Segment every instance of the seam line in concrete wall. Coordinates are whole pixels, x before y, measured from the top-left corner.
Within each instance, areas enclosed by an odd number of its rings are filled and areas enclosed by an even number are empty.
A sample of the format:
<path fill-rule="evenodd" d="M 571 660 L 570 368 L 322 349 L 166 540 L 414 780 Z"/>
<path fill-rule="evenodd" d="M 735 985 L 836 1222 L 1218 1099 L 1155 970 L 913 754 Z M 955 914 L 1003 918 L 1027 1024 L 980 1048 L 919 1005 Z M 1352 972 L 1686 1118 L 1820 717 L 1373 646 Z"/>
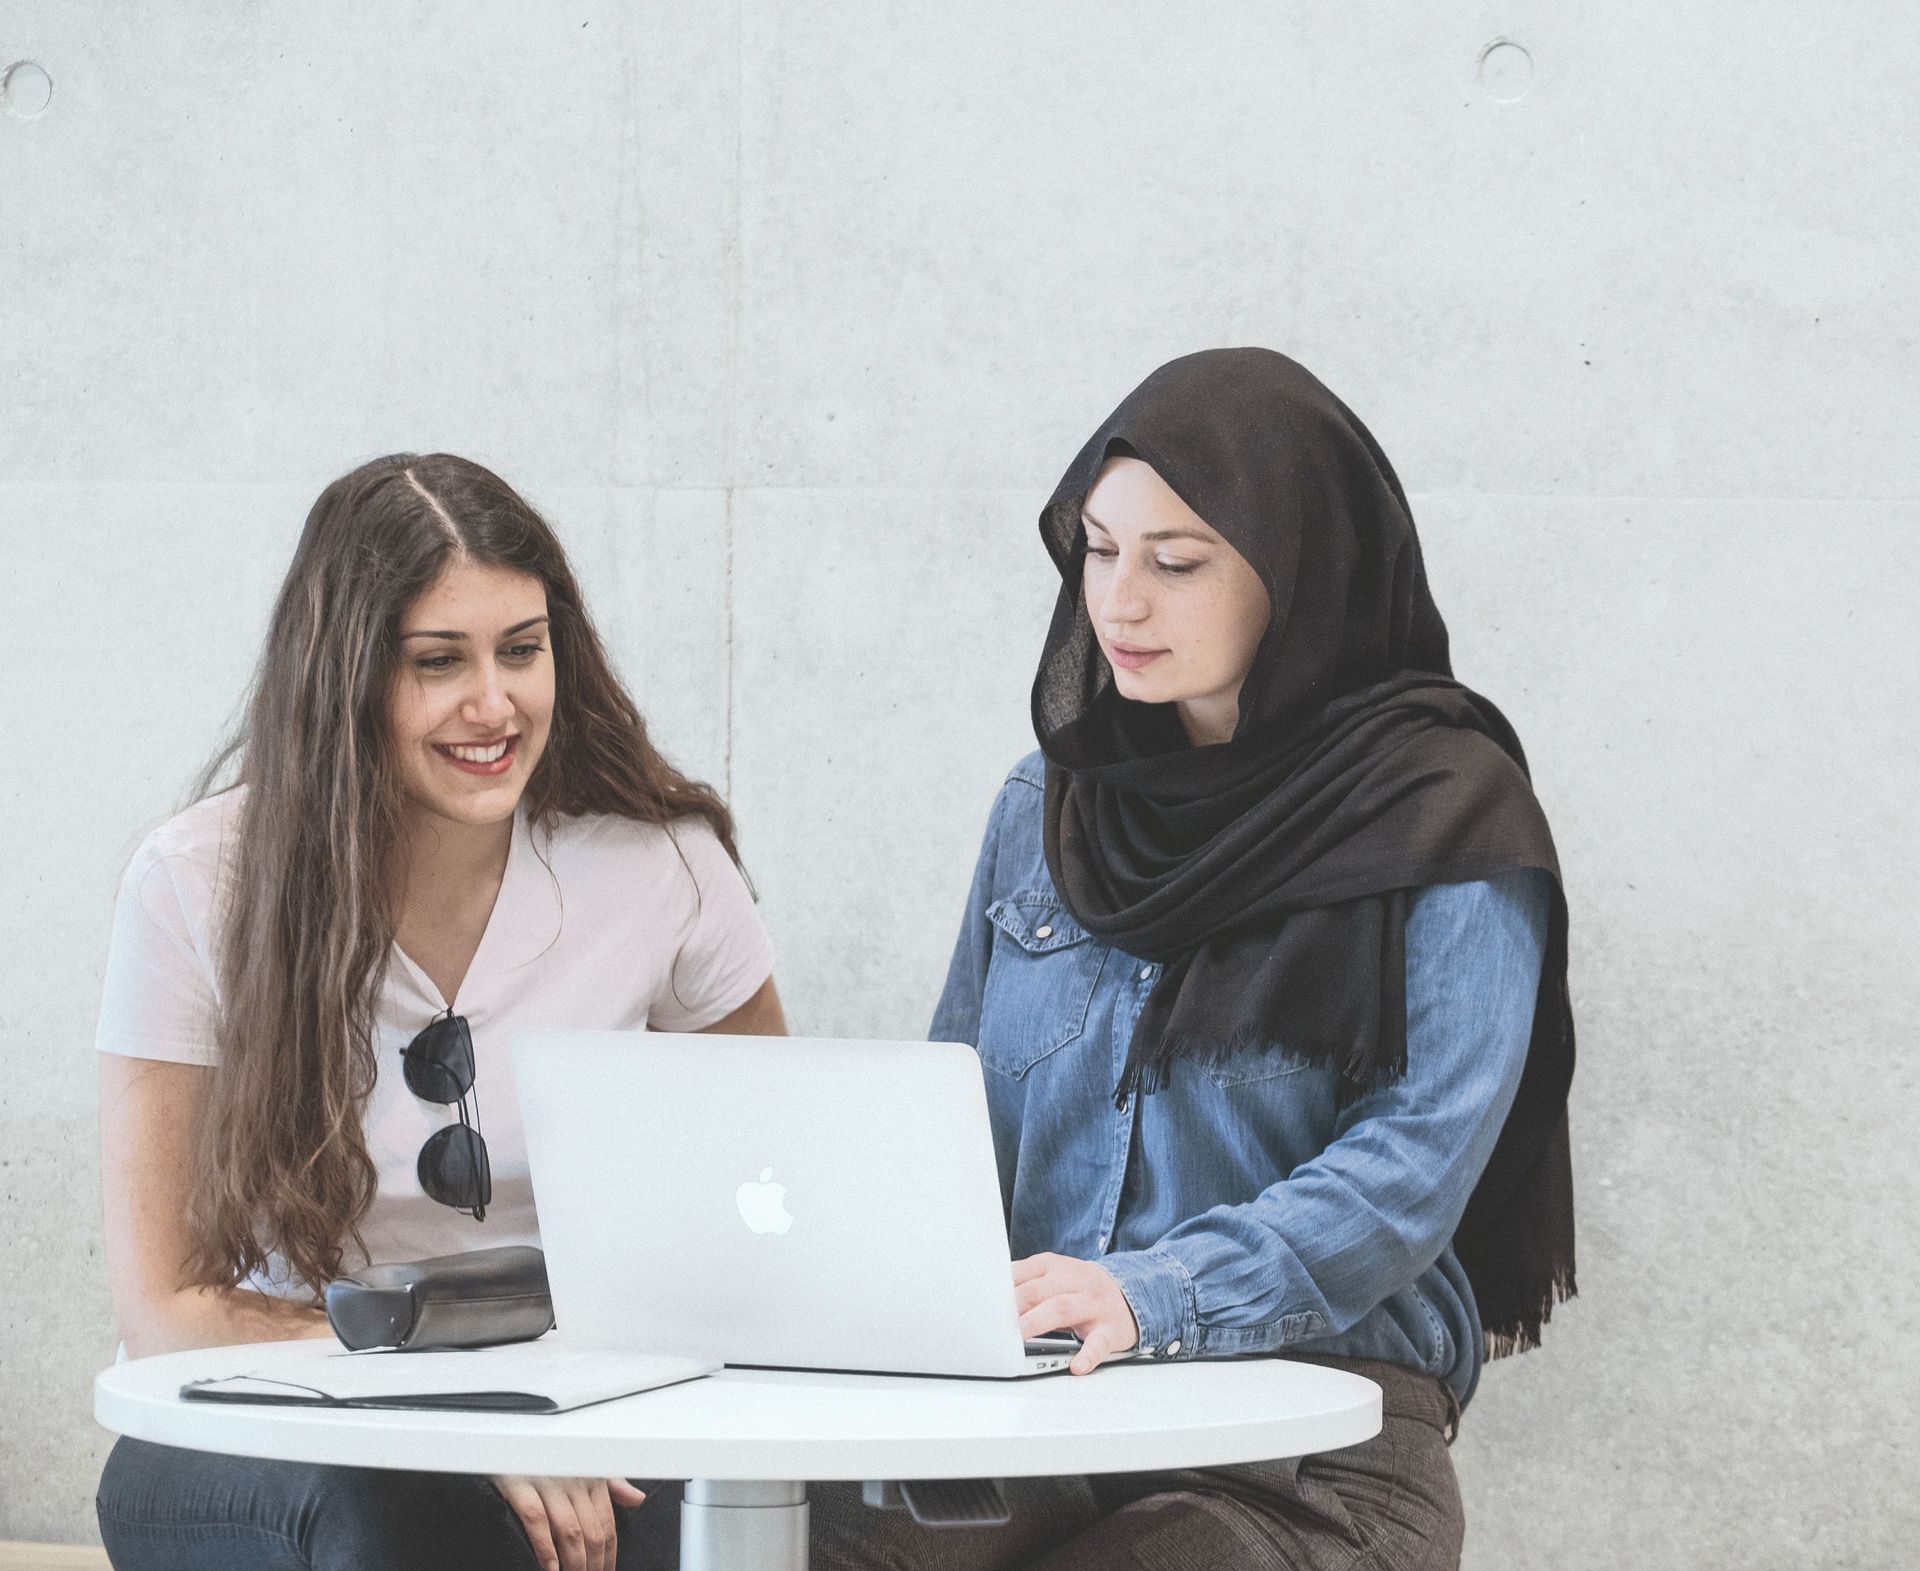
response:
<path fill-rule="evenodd" d="M 731 771 L 734 746 L 734 672 L 735 668 L 734 629 L 734 507 L 735 489 L 729 485 L 725 493 L 723 520 L 723 625 L 726 649 L 723 705 L 724 711 L 723 789 L 730 808 L 733 800 Z"/>
<path fill-rule="evenodd" d="M 726 376 L 727 413 L 725 471 L 723 623 L 726 642 L 725 695 L 724 789 L 729 807 L 733 799 L 735 627 L 734 618 L 734 507 L 740 479 L 738 468 L 740 409 L 739 374 L 743 296 L 743 177 L 744 165 L 745 29 L 744 0 L 734 0 L 732 11 L 735 78 L 733 108 L 733 178 L 730 247 L 728 345 Z"/>

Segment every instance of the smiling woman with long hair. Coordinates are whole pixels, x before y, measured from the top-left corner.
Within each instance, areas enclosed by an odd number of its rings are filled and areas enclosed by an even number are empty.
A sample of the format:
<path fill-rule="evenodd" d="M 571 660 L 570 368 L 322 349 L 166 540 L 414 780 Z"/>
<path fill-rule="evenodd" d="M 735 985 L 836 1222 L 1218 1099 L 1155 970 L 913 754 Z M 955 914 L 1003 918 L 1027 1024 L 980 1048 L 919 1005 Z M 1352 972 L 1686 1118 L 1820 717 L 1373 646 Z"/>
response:
<path fill-rule="evenodd" d="M 664 760 L 605 656 L 557 538 L 530 506 L 488 469 L 446 454 L 369 462 L 326 488 L 312 509 L 278 598 L 243 729 L 207 771 L 194 804 L 149 835 L 127 869 L 116 914 L 99 1034 L 108 1255 L 117 1318 L 130 1353 L 328 1333 L 318 1301 L 328 1281 L 362 1264 L 539 1241 L 505 1047 L 525 1027 L 783 1032 L 768 943 L 741 873 L 726 805 Z M 605 1571 L 615 1563 L 618 1511 L 640 1497 L 621 1481 L 457 1478 L 209 1457 L 123 1439 L 110 1458 L 98 1500 L 102 1532 L 116 1566 L 560 1566 Z"/>

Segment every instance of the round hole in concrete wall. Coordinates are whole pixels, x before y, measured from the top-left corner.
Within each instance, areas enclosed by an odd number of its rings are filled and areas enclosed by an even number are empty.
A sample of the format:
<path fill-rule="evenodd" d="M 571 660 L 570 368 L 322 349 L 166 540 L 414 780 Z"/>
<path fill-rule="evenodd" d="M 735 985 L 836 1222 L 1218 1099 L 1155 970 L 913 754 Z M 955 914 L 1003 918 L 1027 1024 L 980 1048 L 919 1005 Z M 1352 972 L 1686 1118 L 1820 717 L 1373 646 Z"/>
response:
<path fill-rule="evenodd" d="M 32 118 L 44 112 L 49 106 L 53 91 L 53 82 L 47 71 L 34 61 L 24 60 L 11 64 L 0 79 L 0 98 L 8 112 L 20 118 Z"/>
<path fill-rule="evenodd" d="M 1524 47 L 1510 40 L 1499 39 L 1488 45 L 1481 55 L 1478 70 L 1479 79 L 1491 97 L 1498 102 L 1514 102 L 1524 97 L 1532 85 L 1534 69 L 1530 54 Z"/>

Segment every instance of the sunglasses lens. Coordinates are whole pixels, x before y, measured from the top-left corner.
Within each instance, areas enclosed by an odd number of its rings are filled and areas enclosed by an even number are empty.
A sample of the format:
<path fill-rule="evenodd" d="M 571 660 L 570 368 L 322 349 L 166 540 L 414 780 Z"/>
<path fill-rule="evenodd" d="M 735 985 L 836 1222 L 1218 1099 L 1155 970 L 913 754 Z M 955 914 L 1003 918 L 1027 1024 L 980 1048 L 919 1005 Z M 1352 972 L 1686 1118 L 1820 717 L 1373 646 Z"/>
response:
<path fill-rule="evenodd" d="M 457 1123 L 436 1131 L 421 1148 L 417 1163 L 417 1176 L 424 1193 L 437 1202 L 461 1209 L 484 1208 L 491 1200 L 490 1169 L 485 1144 L 477 1131 Z"/>
<path fill-rule="evenodd" d="M 473 1086 L 474 1068 L 471 1034 L 463 1017 L 439 1017 L 419 1033 L 403 1052 L 403 1072 L 408 1089 L 423 1100 L 449 1104 L 457 1101 Z"/>

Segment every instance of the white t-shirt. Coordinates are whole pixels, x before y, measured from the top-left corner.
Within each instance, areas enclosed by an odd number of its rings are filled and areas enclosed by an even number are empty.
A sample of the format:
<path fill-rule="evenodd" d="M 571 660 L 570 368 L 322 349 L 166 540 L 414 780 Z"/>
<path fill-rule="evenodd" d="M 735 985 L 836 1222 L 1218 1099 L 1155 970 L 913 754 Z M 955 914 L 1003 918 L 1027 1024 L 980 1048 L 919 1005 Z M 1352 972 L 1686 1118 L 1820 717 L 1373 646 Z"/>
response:
<path fill-rule="evenodd" d="M 469 1023 L 475 1051 L 478 1122 L 489 1153 L 493 1192 L 484 1223 L 425 1196 L 415 1175 L 418 1151 L 432 1133 L 457 1119 L 455 1109 L 415 1098 L 401 1074 L 400 1052 L 448 1003 L 423 971 L 395 945 L 377 1005 L 374 1041 L 378 1079 L 363 1116 L 367 1146 L 378 1173 L 378 1193 L 361 1228 L 370 1261 L 401 1261 L 496 1245 L 539 1243 L 537 1225 L 508 1048 L 514 1034 L 531 1028 L 692 1031 L 714 1023 L 748 1000 L 772 972 L 772 948 L 742 877 L 706 824 L 691 818 L 666 828 L 605 816 L 561 820 L 550 835 L 516 816 L 506 868 L 491 917 L 453 1006 Z M 242 793 L 236 790 L 204 800 L 160 826 L 144 841 L 126 871 L 117 903 L 97 1040 L 100 1051 L 202 1065 L 216 1062 L 217 924 L 222 870 Z M 275 1261 L 273 1271 L 249 1284 L 267 1291 L 305 1296 Z M 610 1210 L 632 1198 L 609 1194 Z M 364 1263 L 349 1251 L 346 1271 Z"/>

